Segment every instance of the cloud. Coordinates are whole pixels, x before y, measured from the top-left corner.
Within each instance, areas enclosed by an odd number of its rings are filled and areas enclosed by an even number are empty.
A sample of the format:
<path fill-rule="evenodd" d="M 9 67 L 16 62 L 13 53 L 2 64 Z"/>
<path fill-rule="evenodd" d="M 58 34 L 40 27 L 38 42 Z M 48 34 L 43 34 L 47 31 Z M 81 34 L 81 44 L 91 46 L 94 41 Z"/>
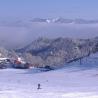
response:
<path fill-rule="evenodd" d="M 12 23 L 8 23 L 5 25 L 3 24 L 2 26 L 0 23 L 0 45 L 14 46 L 21 45 L 19 46 L 25 45 L 31 42 L 37 38 L 40 37 L 47 37 L 51 38 L 58 37 L 64 37 L 81 38 L 89 38 L 93 37 L 98 36 L 98 28 L 97 30 L 98 25 L 96 24 L 85 24 L 87 25 L 83 24 L 61 24 L 49 23 L 51 24 L 45 23 L 40 23 L 24 22 L 19 22 L 21 23 L 13 22 L 15 23 L 10 24 Z"/>

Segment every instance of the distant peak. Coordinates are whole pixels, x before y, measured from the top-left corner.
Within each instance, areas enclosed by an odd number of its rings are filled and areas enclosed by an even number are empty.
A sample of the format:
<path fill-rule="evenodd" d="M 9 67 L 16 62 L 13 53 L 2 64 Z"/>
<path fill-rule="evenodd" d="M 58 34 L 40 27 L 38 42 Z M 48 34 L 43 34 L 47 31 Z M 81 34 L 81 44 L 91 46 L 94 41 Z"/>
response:
<path fill-rule="evenodd" d="M 73 19 L 68 19 L 60 17 L 55 17 L 57 18 L 34 18 L 30 21 L 34 22 L 38 22 L 51 23 L 64 23 L 68 24 L 69 23 L 82 24 L 97 24 L 98 22 L 98 20 L 94 20 L 80 19 L 79 18 Z"/>

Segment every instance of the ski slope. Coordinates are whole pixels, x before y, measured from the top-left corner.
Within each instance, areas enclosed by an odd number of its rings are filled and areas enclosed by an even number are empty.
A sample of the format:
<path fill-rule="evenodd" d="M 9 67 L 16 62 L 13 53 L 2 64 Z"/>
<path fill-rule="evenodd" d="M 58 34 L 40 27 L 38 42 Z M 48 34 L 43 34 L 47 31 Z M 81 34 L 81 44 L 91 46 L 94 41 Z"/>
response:
<path fill-rule="evenodd" d="M 4 69 L 0 70 L 0 98 L 98 98 L 98 68 L 94 67 L 93 69 L 91 65 L 92 64 L 96 65 L 95 66 L 98 64 L 96 56 L 91 56 L 90 58 L 89 56 L 88 62 L 87 64 L 83 61 L 83 65 L 80 69 L 80 66 L 78 62 L 72 63 L 72 65 L 79 65 L 77 66 L 71 67 L 73 66 L 63 68 L 56 70 L 46 72 L 42 72 L 38 69 L 34 68 L 35 69 L 24 69 L 26 70 L 18 69 Z M 38 83 L 42 84 L 41 85 L 41 89 L 37 90 Z M 91 68 L 88 68 L 88 67 L 85 69 L 82 67 L 87 66 L 88 63 L 89 64 L 90 64 Z M 92 62 L 91 64 L 91 58 L 93 58 Z"/>

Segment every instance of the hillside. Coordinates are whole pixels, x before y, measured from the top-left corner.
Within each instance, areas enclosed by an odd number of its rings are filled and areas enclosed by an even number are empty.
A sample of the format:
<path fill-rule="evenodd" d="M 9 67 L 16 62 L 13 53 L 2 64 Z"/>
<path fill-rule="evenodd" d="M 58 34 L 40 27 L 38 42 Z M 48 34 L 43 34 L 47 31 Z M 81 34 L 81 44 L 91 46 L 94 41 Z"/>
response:
<path fill-rule="evenodd" d="M 32 64 L 34 66 L 43 67 L 41 66 L 45 67 L 43 66 L 61 67 L 63 66 L 67 63 L 71 63 L 69 62 L 75 61 L 80 59 L 80 60 L 85 57 L 89 56 L 89 55 L 98 51 L 98 38 L 96 37 L 97 38 L 89 39 L 79 39 L 63 38 L 50 39 L 44 38 L 40 38 L 32 42 L 32 43 L 21 49 L 16 50 L 17 53 L 21 53 L 21 54 L 27 62 Z"/>
<path fill-rule="evenodd" d="M 86 57 L 90 56 L 90 55 L 95 53 L 98 52 L 98 37 L 95 38 L 89 39 L 80 39 L 64 38 L 56 38 L 52 39 L 44 38 L 39 38 L 36 40 L 35 40 L 30 44 L 20 49 L 12 50 L 14 49 L 10 50 L 9 50 L 5 48 L 0 47 L 0 58 L 7 58 L 13 60 L 17 60 L 21 58 L 24 64 L 24 62 L 30 64 L 26 66 L 30 66 L 35 67 L 43 67 L 50 66 L 52 68 L 57 68 L 61 67 L 60 68 L 64 66 L 65 64 L 70 63 L 74 61 L 80 61 L 81 64 L 81 59 L 85 58 Z M 20 65 L 18 66 L 22 66 L 24 65 Z"/>

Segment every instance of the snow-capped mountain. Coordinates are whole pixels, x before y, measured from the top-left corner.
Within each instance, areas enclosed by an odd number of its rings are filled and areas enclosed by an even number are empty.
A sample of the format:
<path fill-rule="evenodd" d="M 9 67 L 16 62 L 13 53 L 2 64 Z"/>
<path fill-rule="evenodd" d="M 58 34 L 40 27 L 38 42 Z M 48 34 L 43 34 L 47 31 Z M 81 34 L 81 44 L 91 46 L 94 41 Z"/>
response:
<path fill-rule="evenodd" d="M 35 22 L 40 22 L 53 23 L 67 23 L 65 24 L 69 23 L 80 24 L 94 24 L 98 23 L 98 20 L 93 20 L 79 19 L 67 19 L 59 17 L 55 18 L 45 18 L 47 19 L 39 18 L 35 18 L 30 21 Z"/>

